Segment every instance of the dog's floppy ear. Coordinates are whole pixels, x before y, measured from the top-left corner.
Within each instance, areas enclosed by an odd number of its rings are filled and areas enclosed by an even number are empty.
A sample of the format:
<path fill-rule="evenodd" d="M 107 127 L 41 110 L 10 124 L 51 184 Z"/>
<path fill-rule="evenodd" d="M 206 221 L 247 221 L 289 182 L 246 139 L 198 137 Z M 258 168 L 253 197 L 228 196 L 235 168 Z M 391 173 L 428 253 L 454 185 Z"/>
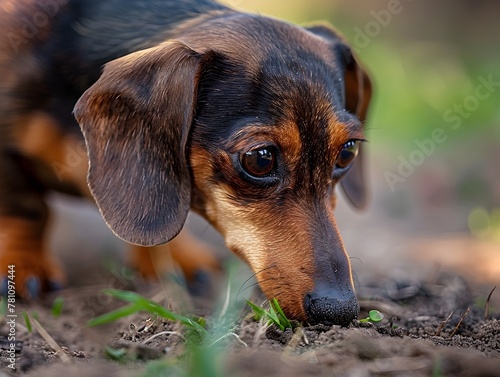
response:
<path fill-rule="evenodd" d="M 89 186 L 104 219 L 117 236 L 131 243 L 146 246 L 164 243 L 177 235 L 182 228 L 190 207 L 191 195 L 191 180 L 186 157 L 186 144 L 196 105 L 197 88 L 200 72 L 201 56 L 180 42 L 168 42 L 154 48 L 133 53 L 107 64 L 100 79 L 82 96 L 76 105 L 74 113 L 84 133 L 90 162 L 88 177 Z"/>
<path fill-rule="evenodd" d="M 359 66 L 352 54 L 351 49 L 347 48 L 342 52 L 345 57 L 345 72 L 344 76 L 345 88 L 345 99 L 346 109 L 357 116 L 360 121 L 365 123 L 372 91 L 371 81 L 365 71 Z M 367 204 L 368 198 L 366 179 L 366 175 L 364 171 L 365 160 L 365 146 L 360 145 L 359 154 L 353 165 L 341 181 L 341 186 L 347 198 L 354 207 L 360 209 L 364 208 Z"/>
<path fill-rule="evenodd" d="M 323 25 L 319 25 L 308 28 L 308 30 L 328 40 L 331 44 L 333 52 L 340 69 L 343 70 L 344 93 L 345 107 L 350 113 L 355 114 L 362 123 L 365 122 L 372 92 L 372 88 L 370 80 L 367 74 L 358 64 L 355 59 L 351 50 L 345 41 L 330 27 Z M 361 209 L 366 206 L 368 196 L 367 191 L 366 177 L 364 171 L 364 148 L 361 144 L 358 157 L 350 169 L 341 181 L 341 185 L 346 196 L 351 204 L 356 208 Z"/>

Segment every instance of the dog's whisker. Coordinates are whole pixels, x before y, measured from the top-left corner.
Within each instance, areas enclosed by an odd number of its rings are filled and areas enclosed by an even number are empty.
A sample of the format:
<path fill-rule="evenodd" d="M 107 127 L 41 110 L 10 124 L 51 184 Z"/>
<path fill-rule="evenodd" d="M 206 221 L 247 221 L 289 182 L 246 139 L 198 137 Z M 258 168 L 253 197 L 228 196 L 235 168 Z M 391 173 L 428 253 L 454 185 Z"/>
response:
<path fill-rule="evenodd" d="M 244 287 L 242 286 L 238 292 L 237 297 L 237 298 L 246 291 L 249 290 L 266 282 L 273 281 L 279 281 L 279 279 L 275 277 L 272 277 L 253 283 L 246 287 Z"/>
<path fill-rule="evenodd" d="M 210 224 L 206 224 L 203 228 L 202 232 L 201 230 L 200 238 L 203 239 L 204 239 L 207 233 L 211 228 Z"/>
<path fill-rule="evenodd" d="M 245 292 L 261 285 L 260 284 L 264 283 L 262 282 L 277 280 L 274 278 L 270 278 L 265 280 L 264 280 L 259 283 L 259 282 L 252 283 L 252 284 L 244 288 L 242 286 L 239 291 L 237 297 Z"/>
<path fill-rule="evenodd" d="M 362 264 L 363 264 L 363 260 L 361 258 L 357 257 L 349 257 L 351 261 L 352 260 L 356 260 L 360 262 Z"/>
<path fill-rule="evenodd" d="M 258 271 L 254 273 L 246 280 L 242 284 L 237 294 L 237 298 L 242 291 L 248 289 L 244 286 L 253 279 L 257 277 L 257 275 L 276 267 L 273 265 L 272 265 Z M 250 287 L 247 287 L 249 288 L 253 287 L 254 286 L 259 283 L 252 283 Z M 265 280 L 269 280 L 271 279 L 267 279 Z"/>

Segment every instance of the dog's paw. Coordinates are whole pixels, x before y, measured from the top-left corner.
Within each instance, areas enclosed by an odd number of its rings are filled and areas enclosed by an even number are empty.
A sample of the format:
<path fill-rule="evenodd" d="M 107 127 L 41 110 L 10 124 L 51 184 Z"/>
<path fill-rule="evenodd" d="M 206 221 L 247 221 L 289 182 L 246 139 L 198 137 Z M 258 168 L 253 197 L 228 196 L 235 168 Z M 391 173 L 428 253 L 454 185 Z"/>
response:
<path fill-rule="evenodd" d="M 36 300 L 45 292 L 57 290 L 61 289 L 64 284 L 64 276 L 60 267 L 45 251 L 19 250 L 7 251 L 0 252 L 0 294 L 3 296 L 15 296 L 30 300 Z"/>
<path fill-rule="evenodd" d="M 212 292 L 213 285 L 214 275 L 213 271 L 205 270 L 200 270 L 194 274 L 186 283 L 189 293 L 193 296 L 201 296 L 208 297 Z"/>
<path fill-rule="evenodd" d="M 182 285 L 185 285 L 191 293 L 200 293 L 207 289 L 208 283 L 212 277 L 217 276 L 222 270 L 220 261 L 215 257 L 216 253 L 208 246 L 192 238 L 185 237 L 183 234 L 179 239 L 166 244 L 155 247 L 146 247 L 132 246 L 130 257 L 130 265 L 143 279 L 152 281 L 159 280 L 166 276 L 179 276 L 179 271 L 182 271 Z"/>

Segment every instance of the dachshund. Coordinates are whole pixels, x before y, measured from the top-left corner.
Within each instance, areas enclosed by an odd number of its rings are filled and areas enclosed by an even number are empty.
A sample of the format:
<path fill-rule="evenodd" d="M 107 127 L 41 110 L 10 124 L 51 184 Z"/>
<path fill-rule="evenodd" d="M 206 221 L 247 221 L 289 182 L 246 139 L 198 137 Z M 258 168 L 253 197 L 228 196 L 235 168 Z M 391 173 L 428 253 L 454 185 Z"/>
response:
<path fill-rule="evenodd" d="M 59 286 L 65 275 L 48 253 L 44 235 L 49 212 L 44 196 L 51 190 L 94 199 L 108 226 L 119 238 L 146 249 L 183 238 L 182 231 L 189 209 L 201 215 L 224 237 L 227 247 L 249 265 L 266 297 L 277 299 L 288 317 L 312 324 L 321 323 L 348 325 L 359 313 L 349 258 L 339 234 L 333 212 L 336 200 L 335 188 L 339 183 L 353 207 L 364 207 L 367 197 L 363 165 L 364 126 L 372 90 L 370 80 L 339 33 L 326 24 L 300 27 L 278 19 L 241 12 L 208 0 L 0 0 L 0 177 L 0 275 L 6 277 L 8 266 L 16 265 L 16 285 L 21 295 L 29 296 L 33 277 L 43 292 Z M 72 167 L 70 154 L 82 152 L 84 163 Z M 189 255 L 183 259 L 195 265 L 205 263 L 207 258 Z M 144 253 L 137 266 L 148 263 Z"/>

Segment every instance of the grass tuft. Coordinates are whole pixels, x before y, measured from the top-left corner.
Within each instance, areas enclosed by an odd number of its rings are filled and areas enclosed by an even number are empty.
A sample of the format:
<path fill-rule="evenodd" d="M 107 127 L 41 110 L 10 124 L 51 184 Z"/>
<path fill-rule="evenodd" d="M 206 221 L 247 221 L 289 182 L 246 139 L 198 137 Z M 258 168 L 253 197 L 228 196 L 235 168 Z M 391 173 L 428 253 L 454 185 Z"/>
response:
<path fill-rule="evenodd" d="M 268 323 L 266 324 L 272 324 L 276 325 L 279 329 L 283 331 L 288 328 L 293 329 L 293 327 L 290 321 L 286 316 L 279 304 L 276 298 L 270 301 L 270 306 L 269 311 L 247 300 L 246 301 L 251 308 L 257 321 L 262 319 Z"/>
<path fill-rule="evenodd" d="M 177 314 L 165 308 L 151 300 L 144 297 L 134 292 L 111 289 L 107 289 L 103 292 L 122 301 L 129 302 L 130 305 L 118 309 L 102 315 L 93 319 L 88 322 L 88 326 L 97 326 L 107 324 L 136 313 L 143 312 L 147 312 L 153 315 L 181 323 L 187 329 L 191 331 L 198 336 L 198 341 L 203 341 L 210 336 L 202 324 L 204 320 L 200 318 L 196 320 L 188 317 Z M 191 336 L 187 339 L 193 339 Z"/>

